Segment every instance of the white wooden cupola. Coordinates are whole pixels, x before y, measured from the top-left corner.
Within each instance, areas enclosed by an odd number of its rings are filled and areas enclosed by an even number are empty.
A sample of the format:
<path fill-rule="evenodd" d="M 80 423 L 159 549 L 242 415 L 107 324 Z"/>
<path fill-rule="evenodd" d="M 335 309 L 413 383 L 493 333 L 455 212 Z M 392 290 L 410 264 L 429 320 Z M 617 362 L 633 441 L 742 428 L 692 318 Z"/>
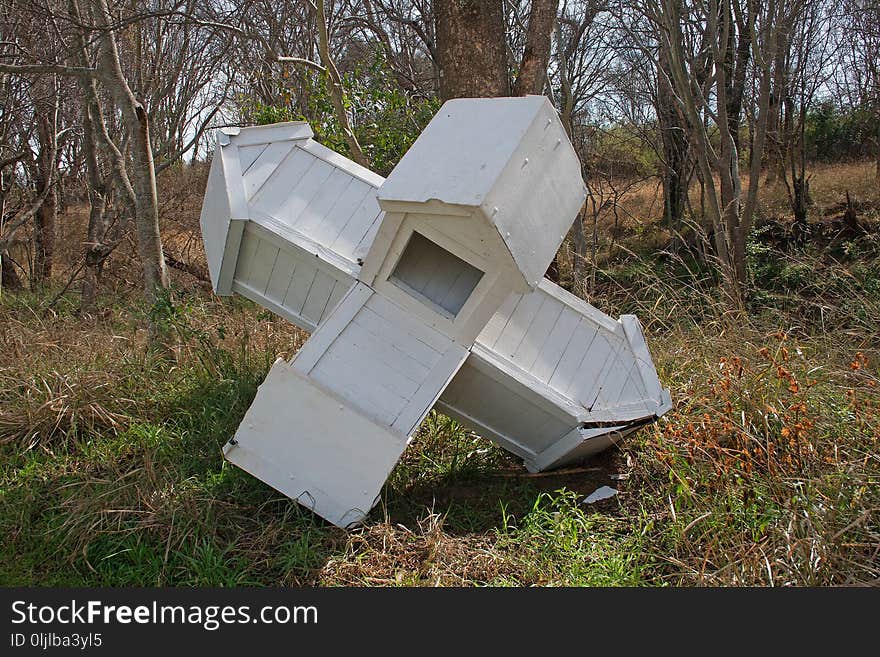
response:
<path fill-rule="evenodd" d="M 537 288 L 586 196 L 578 159 L 554 108 L 543 95 L 513 99 L 462 99 L 447 101 L 378 190 L 377 200 L 385 215 L 357 278 L 459 343 L 470 345 L 511 292 L 526 293 Z"/>

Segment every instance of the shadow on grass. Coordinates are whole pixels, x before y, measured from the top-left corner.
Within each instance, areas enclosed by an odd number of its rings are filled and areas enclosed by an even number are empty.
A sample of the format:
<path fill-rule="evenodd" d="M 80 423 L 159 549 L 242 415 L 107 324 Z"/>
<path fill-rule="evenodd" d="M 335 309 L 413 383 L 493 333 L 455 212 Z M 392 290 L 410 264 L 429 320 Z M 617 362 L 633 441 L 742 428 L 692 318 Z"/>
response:
<path fill-rule="evenodd" d="M 423 473 L 408 483 L 392 475 L 392 483 L 383 490 L 382 510 L 374 511 L 374 515 L 386 512 L 389 522 L 413 526 L 428 513 L 444 515 L 444 530 L 452 536 L 502 531 L 511 518 L 522 518 L 532 511 L 541 494 L 564 490 L 574 493 L 580 500 L 602 486 L 621 487 L 611 476 L 626 471 L 625 457 L 616 449 L 608 450 L 577 466 L 564 469 L 560 472 L 528 473 L 518 459 L 492 447 L 494 457 L 478 464 L 444 471 L 440 474 Z M 602 513 L 615 513 L 618 504 L 613 500 L 586 507 Z M 414 467 L 404 462 L 399 468 L 405 469 Z"/>

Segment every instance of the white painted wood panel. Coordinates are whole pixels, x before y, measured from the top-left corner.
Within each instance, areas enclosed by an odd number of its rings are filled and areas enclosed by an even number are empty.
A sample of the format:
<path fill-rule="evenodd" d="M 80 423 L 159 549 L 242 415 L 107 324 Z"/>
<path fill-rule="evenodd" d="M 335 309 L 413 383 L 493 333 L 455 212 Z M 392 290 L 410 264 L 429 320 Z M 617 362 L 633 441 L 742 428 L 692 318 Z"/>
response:
<path fill-rule="evenodd" d="M 270 279 L 266 289 L 266 297 L 277 303 L 283 303 L 285 297 L 290 284 L 293 277 L 296 273 L 297 265 L 297 259 L 293 253 L 287 249 L 280 249 L 276 259 Z"/>
<path fill-rule="evenodd" d="M 381 425 L 348 406 L 332 392 L 300 374 L 284 361 L 277 361 L 258 390 L 254 402 L 248 410 L 232 442 L 223 447 L 227 459 L 338 526 L 347 527 L 362 520 L 378 500 L 380 489 L 408 442 L 406 436 Z"/>
<path fill-rule="evenodd" d="M 522 298 L 493 346 L 493 350 L 501 354 L 506 358 L 510 359 L 519 347 L 526 333 L 543 305 L 544 299 L 541 295 L 527 294 Z"/>
<path fill-rule="evenodd" d="M 274 124 L 241 128 L 237 127 L 229 127 L 223 128 L 219 131 L 232 137 L 238 147 L 246 147 L 259 144 L 264 145 L 277 142 L 288 141 L 298 141 L 302 142 L 309 141 L 313 134 L 308 124 L 300 121 L 284 122 Z"/>
<path fill-rule="evenodd" d="M 429 368 L 434 366 L 442 354 L 438 349 L 421 336 L 408 332 L 405 327 L 396 327 L 386 318 L 375 311 L 368 303 L 363 312 L 358 313 L 352 321 L 377 337 L 394 333 L 396 338 L 396 348 Z"/>
<path fill-rule="evenodd" d="M 363 236 L 353 250 L 352 257 L 356 262 L 361 263 L 365 260 L 374 240 L 378 234 L 380 228 L 385 217 L 384 213 L 380 213 L 373 221 L 367 229 Z"/>
<path fill-rule="evenodd" d="M 439 361 L 442 355 L 435 352 L 426 353 L 421 350 L 422 343 L 417 343 L 417 348 L 413 353 L 409 353 L 401 347 L 399 341 L 389 342 L 387 333 L 377 334 L 356 321 L 347 337 L 349 342 L 358 348 L 369 352 L 370 356 L 380 362 L 387 363 L 388 367 L 417 386 L 421 383 Z M 399 393 L 411 398 L 412 389 L 409 393 Z"/>
<path fill-rule="evenodd" d="M 315 226 L 310 233 L 316 241 L 331 249 L 335 241 L 348 224 L 355 212 L 363 202 L 367 195 L 371 193 L 375 194 L 375 189 L 355 178 L 351 178 L 342 191 L 338 193 L 333 204 L 320 224 Z"/>
<path fill-rule="evenodd" d="M 654 402 L 659 402 L 659 399 L 653 400 L 647 392 L 638 365 L 630 369 L 627 381 L 616 400 L 612 400 L 609 405 L 614 407 L 637 403 Z"/>
<path fill-rule="evenodd" d="M 200 226 L 204 242 L 207 262 L 213 285 L 216 290 L 221 268 L 225 254 L 228 228 L 231 216 L 231 210 L 226 189 L 227 184 L 224 174 L 222 159 L 219 152 L 222 147 L 218 145 L 210 167 L 206 189 L 206 194 L 200 216 Z M 237 258 L 239 254 L 237 252 L 233 255 Z"/>
<path fill-rule="evenodd" d="M 539 380 L 549 383 L 573 337 L 574 333 L 581 321 L 581 316 L 570 308 L 564 307 L 556 321 L 545 343 L 537 356 L 533 365 L 529 371 Z"/>
<path fill-rule="evenodd" d="M 240 147 L 238 150 L 240 162 L 241 170 L 243 174 L 246 174 L 248 170 L 257 158 L 266 148 L 268 144 L 256 144 L 256 145 Z"/>
<path fill-rule="evenodd" d="M 469 359 L 441 396 L 442 403 L 455 414 L 470 418 L 469 425 L 479 432 L 483 428 L 489 428 L 497 441 L 505 448 L 510 442 L 531 454 L 536 454 L 577 424 L 566 413 L 551 413 L 533 402 L 524 386 L 514 379 L 496 372 L 491 376 L 480 369 Z"/>
<path fill-rule="evenodd" d="M 245 230 L 235 280 L 233 284 L 234 290 L 299 326 L 311 332 L 324 320 L 354 283 L 354 279 L 344 271 L 330 267 L 312 254 L 299 248 L 289 241 L 279 248 L 270 233 L 251 221 Z"/>
<path fill-rule="evenodd" d="M 545 298 L 536 316 L 512 357 L 513 361 L 521 368 L 528 372 L 532 372 L 535 362 L 545 346 L 550 333 L 557 322 L 564 309 L 560 304 L 551 303 L 549 299 Z"/>
<path fill-rule="evenodd" d="M 594 405 L 598 390 L 603 382 L 602 373 L 612 370 L 616 363 L 616 354 L 613 337 L 599 330 L 581 360 L 573 375 L 570 383 L 564 394 L 589 409 Z"/>
<path fill-rule="evenodd" d="M 255 264 L 255 256 L 261 240 L 253 235 L 251 231 L 246 230 L 243 235 L 236 265 L 235 279 L 246 281 L 250 278 L 250 273 Z"/>
<path fill-rule="evenodd" d="M 401 307 L 380 295 L 374 295 L 368 300 L 366 307 L 388 320 L 389 324 L 395 331 L 395 337 L 402 334 L 415 336 L 418 340 L 425 343 L 439 353 L 444 353 L 449 343 L 449 338 L 441 333 L 426 326 L 415 320 Z"/>
<path fill-rule="evenodd" d="M 617 358 L 608 371 L 608 375 L 602 383 L 599 389 L 596 400 L 592 408 L 607 408 L 612 407 L 620 403 L 620 399 L 624 392 L 627 383 L 631 381 L 631 376 L 636 367 L 635 363 L 631 359 Z"/>
<path fill-rule="evenodd" d="M 327 304 L 321 317 L 319 323 L 324 321 L 335 308 L 344 296 L 351 285 L 351 282 L 346 279 L 338 279 L 335 284 Z"/>
<path fill-rule="evenodd" d="M 337 339 L 310 372 L 309 376 L 333 389 L 345 390 L 347 400 L 360 409 L 376 417 L 390 426 L 398 414 L 412 398 L 419 383 L 407 377 L 396 367 L 372 353 L 364 351 L 357 336 L 347 331 Z M 370 377 L 370 385 L 364 385 L 364 377 L 361 373 Z M 366 400 L 361 398 L 361 394 L 367 394 Z"/>
<path fill-rule="evenodd" d="M 301 142 L 301 147 L 313 155 L 327 162 L 335 167 L 345 169 L 353 176 L 374 187 L 378 188 L 384 181 L 382 177 L 366 168 L 313 140 L 309 139 Z"/>
<path fill-rule="evenodd" d="M 570 339 L 559 361 L 548 382 L 550 386 L 564 395 L 568 392 L 571 384 L 577 374 L 586 353 L 599 332 L 593 324 L 581 318 Z"/>
<path fill-rule="evenodd" d="M 272 143 L 266 146 L 244 174 L 244 191 L 247 199 L 252 199 L 271 176 L 275 175 L 280 164 L 295 147 L 295 142 L 286 141 Z"/>
<path fill-rule="evenodd" d="M 439 360 L 424 378 L 407 405 L 398 415 L 393 424 L 393 428 L 408 435 L 413 433 L 465 361 L 469 353 L 467 349 L 451 342 Z"/>
<path fill-rule="evenodd" d="M 323 181 L 317 191 L 294 221 L 294 227 L 300 232 L 316 242 L 323 243 L 319 236 L 323 233 L 321 229 L 324 224 L 333 219 L 331 210 L 338 199 L 346 193 L 347 188 L 353 184 L 358 187 L 362 184 L 345 171 L 341 169 L 331 168 L 329 176 Z"/>
<path fill-rule="evenodd" d="M 318 319 L 323 315 L 336 281 L 333 277 L 323 271 L 319 270 L 316 274 L 303 305 L 302 314 L 307 317 L 314 317 Z"/>
<path fill-rule="evenodd" d="M 245 282 L 251 287 L 256 290 L 265 293 L 279 252 L 279 248 L 267 240 L 263 240 L 255 238 L 258 243 L 256 251 L 251 265 L 248 270 Z"/>
<path fill-rule="evenodd" d="M 259 192 L 250 198 L 250 204 L 251 208 L 273 217 L 285 225 L 293 226 L 288 217 L 291 213 L 287 206 L 299 206 L 301 199 L 292 193 L 298 184 L 317 160 L 299 147 L 294 147 L 287 156 L 278 166 L 266 183 Z"/>
<path fill-rule="evenodd" d="M 359 362 L 341 361 L 335 354 L 327 354 L 310 373 L 309 378 L 329 387 L 345 400 L 346 405 L 371 418 L 383 426 L 390 427 L 394 420 L 406 406 L 409 401 L 391 391 L 386 385 L 374 382 L 365 387 L 359 379 L 341 378 L 353 368 L 361 366 Z"/>
<path fill-rule="evenodd" d="M 317 267 L 308 268 L 304 267 L 298 269 L 298 274 L 293 277 L 287 291 L 283 305 L 289 308 L 295 313 L 300 314 L 308 297 L 309 292 L 319 271 Z"/>
<path fill-rule="evenodd" d="M 288 199 L 276 211 L 273 215 L 295 229 L 301 216 L 308 206 L 319 193 L 328 179 L 337 170 L 325 162 L 315 159 L 303 175 L 297 180 L 287 180 L 278 178 L 274 186 L 282 189 L 286 184 Z"/>
<path fill-rule="evenodd" d="M 349 325 L 367 301 L 374 293 L 372 289 L 360 282 L 353 285 L 327 319 L 313 334 L 300 349 L 291 364 L 304 375 L 308 375 L 332 344 Z"/>
<path fill-rule="evenodd" d="M 355 251 L 367 233 L 374 225 L 382 213 L 379 207 L 374 193 L 370 192 L 366 195 L 347 221 L 342 229 L 333 241 L 331 248 L 351 259 L 355 259 Z"/>
<path fill-rule="evenodd" d="M 516 307 L 523 295 L 519 293 L 511 293 L 506 299 L 495 314 L 491 318 L 478 337 L 477 342 L 491 349 L 497 340 L 501 332 L 507 324 L 510 316 Z"/>

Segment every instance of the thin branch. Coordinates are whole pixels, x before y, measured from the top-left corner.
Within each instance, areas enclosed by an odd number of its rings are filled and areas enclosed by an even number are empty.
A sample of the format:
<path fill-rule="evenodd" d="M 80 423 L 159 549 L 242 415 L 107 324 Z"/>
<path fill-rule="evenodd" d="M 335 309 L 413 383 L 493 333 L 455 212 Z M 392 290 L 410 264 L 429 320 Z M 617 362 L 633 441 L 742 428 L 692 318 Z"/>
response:
<path fill-rule="evenodd" d="M 0 160 L 0 170 L 26 157 L 29 153 L 22 151 L 4 159 Z"/>
<path fill-rule="evenodd" d="M 0 63 L 0 73 L 23 75 L 46 74 L 56 74 L 75 77 L 96 79 L 102 77 L 96 69 L 87 67 L 76 67 L 54 64 L 6 64 Z"/>

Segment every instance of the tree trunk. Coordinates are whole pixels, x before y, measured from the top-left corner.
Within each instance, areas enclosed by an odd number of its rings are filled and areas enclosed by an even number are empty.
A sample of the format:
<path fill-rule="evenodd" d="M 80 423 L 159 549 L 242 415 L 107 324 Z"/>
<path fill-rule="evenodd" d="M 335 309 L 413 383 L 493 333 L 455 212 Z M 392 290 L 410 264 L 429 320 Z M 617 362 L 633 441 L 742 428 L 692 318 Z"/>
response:
<path fill-rule="evenodd" d="M 585 295 L 586 287 L 587 270 L 586 263 L 588 245 L 584 228 L 584 211 L 587 205 L 584 205 L 575 219 L 570 232 L 573 246 L 572 261 L 572 282 L 573 291 L 581 295 Z"/>
<path fill-rule="evenodd" d="M 41 206 L 34 216 L 35 227 L 34 238 L 34 282 L 38 285 L 45 284 L 51 277 L 53 268 L 56 234 L 57 200 L 56 191 L 57 144 L 54 118 L 56 109 L 46 102 L 51 98 L 47 90 L 48 85 L 39 84 L 41 99 L 36 103 L 37 115 L 37 134 L 39 145 L 39 153 L 36 164 L 37 189 L 44 189 L 48 184 L 49 190 Z"/>
<path fill-rule="evenodd" d="M 56 236 L 57 205 L 56 200 L 56 191 L 53 187 L 49 192 L 39 210 L 35 215 L 34 254 L 34 263 L 35 283 L 40 284 L 45 284 L 50 281 L 53 272 Z"/>
<path fill-rule="evenodd" d="M 330 54 L 329 45 L 329 37 L 324 5 L 325 0 L 316 0 L 316 18 L 318 23 L 319 49 L 320 58 L 325 69 L 332 103 L 352 159 L 362 166 L 369 168 L 371 163 L 364 153 L 358 141 L 350 124 L 347 111 L 345 106 L 344 89 L 341 77 Z"/>
<path fill-rule="evenodd" d="M 23 286 L 20 278 L 13 265 L 11 259 L 6 252 L 0 252 L 0 294 L 3 290 L 16 291 L 21 290 Z"/>
<path fill-rule="evenodd" d="M 436 0 L 435 7 L 436 33 L 440 71 L 440 93 L 442 100 L 463 97 L 491 97 L 506 96 L 510 94 L 506 55 L 506 34 L 503 4 L 502 0 Z"/>
<path fill-rule="evenodd" d="M 673 92 L 670 86 L 670 74 L 666 55 L 662 48 L 659 55 L 657 80 L 658 88 L 656 99 L 658 120 L 660 129 L 663 154 L 663 166 L 662 179 L 664 199 L 664 224 L 672 231 L 678 230 L 682 224 L 687 203 L 687 190 L 688 144 L 686 126 L 683 125 L 683 118 L 677 109 Z"/>
<path fill-rule="evenodd" d="M 543 93 L 547 76 L 547 69 L 550 56 L 551 44 L 551 37 L 558 4 L 558 0 L 532 0 L 525 47 L 513 91 L 513 96 L 522 96 L 532 94 L 539 95 Z"/>
<path fill-rule="evenodd" d="M 746 82 L 746 74 L 751 56 L 751 35 L 746 26 L 740 25 L 740 31 L 737 39 L 734 29 L 730 28 L 730 40 L 728 46 L 728 60 L 730 68 L 727 73 L 726 108 L 728 129 L 732 137 L 737 153 L 741 152 L 739 131 L 742 120 L 742 111 Z M 728 15 L 727 20 L 732 20 L 732 16 Z"/>
<path fill-rule="evenodd" d="M 88 186 L 88 195 L 90 208 L 85 257 L 85 270 L 79 314 L 91 314 L 95 312 L 101 272 L 105 261 L 113 249 L 104 244 L 107 231 L 106 206 L 106 186 L 101 174 L 97 156 L 97 147 L 93 121 L 87 105 L 83 112 L 83 147 L 85 158 Z"/>
<path fill-rule="evenodd" d="M 786 72 L 790 38 L 788 31 L 783 29 L 776 32 L 775 37 L 775 51 L 773 55 L 772 80 L 771 85 L 768 91 L 769 97 L 768 134 L 767 183 L 773 183 L 784 177 L 785 168 L 784 155 L 784 144 L 787 138 L 785 134 L 783 101 L 787 94 L 788 82 Z M 781 8 L 776 15 L 781 17 Z"/>
<path fill-rule="evenodd" d="M 132 136 L 133 185 L 136 193 L 138 212 L 136 219 L 139 255 L 141 260 L 147 301 L 151 303 L 155 300 L 156 289 L 169 287 L 169 279 L 163 253 L 158 214 L 158 201 L 153 157 L 150 140 L 148 116 L 144 108 L 139 102 L 133 106 L 136 122 Z"/>
<path fill-rule="evenodd" d="M 560 118 L 567 135 L 572 141 L 572 126 L 574 103 L 570 73 L 568 69 L 568 62 L 576 47 L 576 41 L 573 39 L 563 47 L 564 40 L 560 24 L 556 22 L 556 35 L 558 47 L 561 51 L 558 60 L 560 84 Z M 586 201 L 569 230 L 572 245 L 571 264 L 572 287 L 574 292 L 583 294 L 587 288 L 586 281 L 587 244 L 583 223 L 586 206 Z M 558 261 L 561 253 L 561 249 L 556 255 L 553 262 L 548 270 L 547 275 L 552 280 L 551 274 L 556 273 L 558 282 Z M 579 152 L 578 155 L 583 173 L 583 163 Z"/>
<path fill-rule="evenodd" d="M 169 287 L 169 279 L 164 259 L 158 217 L 158 205 L 154 164 L 150 138 L 148 117 L 145 108 L 135 97 L 127 83 L 122 71 L 114 33 L 110 30 L 111 16 L 106 0 L 94 0 L 96 21 L 101 29 L 99 36 L 99 67 L 102 72 L 102 79 L 119 107 L 129 134 L 132 165 L 130 173 L 134 198 L 138 253 L 141 260 L 146 301 L 150 304 L 155 302 L 157 289 Z"/>

